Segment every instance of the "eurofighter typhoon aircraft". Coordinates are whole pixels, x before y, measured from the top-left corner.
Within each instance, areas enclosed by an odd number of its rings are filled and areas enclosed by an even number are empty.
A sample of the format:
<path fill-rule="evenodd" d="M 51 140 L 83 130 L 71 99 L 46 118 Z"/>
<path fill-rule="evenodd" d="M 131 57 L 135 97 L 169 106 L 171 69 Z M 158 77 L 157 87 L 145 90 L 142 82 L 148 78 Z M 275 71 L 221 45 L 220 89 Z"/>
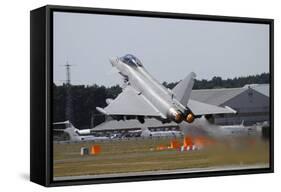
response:
<path fill-rule="evenodd" d="M 212 105 L 189 99 L 194 83 L 195 73 L 191 73 L 181 81 L 171 90 L 166 88 L 148 73 L 139 59 L 132 55 L 129 54 L 119 58 L 110 59 L 111 65 L 118 70 L 123 79 L 124 83 L 123 90 L 114 100 L 110 98 L 106 99 L 107 106 L 104 108 L 97 107 L 96 109 L 100 112 L 106 115 L 111 116 L 115 119 L 119 120 L 123 120 L 136 118 L 143 124 L 146 118 L 155 118 L 159 120 L 163 123 L 165 123 L 173 121 L 177 123 L 184 121 L 191 123 L 197 118 L 206 115 L 216 114 L 235 113 L 233 109 L 226 107 L 225 108 Z"/>

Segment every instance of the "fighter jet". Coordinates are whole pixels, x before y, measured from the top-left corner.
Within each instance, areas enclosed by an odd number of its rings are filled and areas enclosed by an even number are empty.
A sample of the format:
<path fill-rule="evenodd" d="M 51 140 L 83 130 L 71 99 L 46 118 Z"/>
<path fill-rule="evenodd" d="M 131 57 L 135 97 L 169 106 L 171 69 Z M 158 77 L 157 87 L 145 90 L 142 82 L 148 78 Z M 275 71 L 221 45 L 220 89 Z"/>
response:
<path fill-rule="evenodd" d="M 124 84 L 122 92 L 114 100 L 110 98 L 106 99 L 107 106 L 105 108 L 97 107 L 96 109 L 100 112 L 106 115 L 111 116 L 115 119 L 119 120 L 123 120 L 135 118 L 144 124 L 145 118 L 155 118 L 164 123 L 173 121 L 177 123 L 184 121 L 191 123 L 197 118 L 206 115 L 232 113 L 237 112 L 228 107 L 220 107 L 189 99 L 194 83 L 195 73 L 192 72 L 181 81 L 171 90 L 166 88 L 153 77 L 149 73 L 138 58 L 130 54 L 128 54 L 122 57 L 110 59 L 112 66 L 116 68 L 123 79 Z"/>

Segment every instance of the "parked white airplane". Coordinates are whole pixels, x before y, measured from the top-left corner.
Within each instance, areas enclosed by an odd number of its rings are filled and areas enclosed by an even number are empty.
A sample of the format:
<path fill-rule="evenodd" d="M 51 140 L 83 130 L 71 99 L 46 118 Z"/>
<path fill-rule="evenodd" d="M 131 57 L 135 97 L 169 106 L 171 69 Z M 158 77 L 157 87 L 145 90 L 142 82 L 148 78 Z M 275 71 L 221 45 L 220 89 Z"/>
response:
<path fill-rule="evenodd" d="M 201 130 L 203 134 L 206 134 L 210 136 L 222 138 L 225 137 L 236 137 L 247 136 L 251 136 L 259 134 L 259 130 L 257 125 L 247 126 L 244 125 L 244 121 L 241 122 L 241 124 L 231 125 L 218 125 L 211 123 L 204 117 L 202 117 L 192 125 L 184 124 L 184 126 L 185 126 L 183 130 L 188 131 L 197 131 L 197 132 Z M 188 133 L 184 132 L 186 133 L 184 134 L 190 134 Z"/>
<path fill-rule="evenodd" d="M 57 122 L 53 123 L 53 125 L 54 127 L 63 125 L 63 128 L 58 129 L 56 128 L 53 129 L 53 131 L 63 132 L 68 134 L 70 139 L 70 141 L 88 141 L 103 140 L 110 139 L 107 137 L 99 137 L 91 135 L 89 135 L 90 133 L 89 129 L 85 130 L 80 130 L 74 127 L 71 122 L 67 120 L 68 121 L 61 122 Z"/>
<path fill-rule="evenodd" d="M 245 126 L 244 124 L 244 120 L 240 123 L 242 124 L 234 125 L 226 125 L 218 126 L 221 131 L 221 134 L 224 136 L 245 136 L 256 135 L 257 133 L 257 127 L 255 125 L 251 126 Z"/>

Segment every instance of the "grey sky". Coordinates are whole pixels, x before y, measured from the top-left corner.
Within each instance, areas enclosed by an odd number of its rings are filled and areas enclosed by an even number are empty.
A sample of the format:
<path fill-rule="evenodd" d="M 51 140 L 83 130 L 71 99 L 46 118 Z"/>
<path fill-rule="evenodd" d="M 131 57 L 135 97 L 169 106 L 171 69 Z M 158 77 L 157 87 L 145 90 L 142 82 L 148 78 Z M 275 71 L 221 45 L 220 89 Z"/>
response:
<path fill-rule="evenodd" d="M 54 83 L 61 84 L 66 78 L 64 65 L 68 62 L 73 65 L 71 72 L 71 76 L 72 84 L 86 84 L 90 85 L 95 84 L 109 86 L 117 84 L 121 82 L 118 74 L 114 72 L 109 61 L 109 57 L 122 56 L 128 53 L 133 54 L 141 60 L 145 68 L 157 79 L 161 82 L 165 81 L 170 82 L 177 81 L 185 77 L 191 70 L 197 74 L 197 79 L 209 79 L 215 76 L 220 76 L 226 78 L 259 74 L 263 72 L 269 72 L 269 25 L 261 24 L 253 24 L 222 22 L 166 19 L 138 17 L 118 16 L 72 13 L 54 12 Z"/>

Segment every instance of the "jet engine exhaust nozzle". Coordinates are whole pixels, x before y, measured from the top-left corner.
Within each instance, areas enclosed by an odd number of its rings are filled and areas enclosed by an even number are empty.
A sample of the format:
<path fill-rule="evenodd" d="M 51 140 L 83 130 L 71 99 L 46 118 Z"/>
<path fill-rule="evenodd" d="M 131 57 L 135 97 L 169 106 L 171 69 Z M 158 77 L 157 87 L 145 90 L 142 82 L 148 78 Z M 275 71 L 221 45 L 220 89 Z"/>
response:
<path fill-rule="evenodd" d="M 195 118 L 193 114 L 192 113 L 188 113 L 185 120 L 186 122 L 191 123 L 193 122 Z"/>
<path fill-rule="evenodd" d="M 182 113 L 178 111 L 173 108 L 170 108 L 169 110 L 169 114 L 176 123 L 181 123 L 183 121 L 183 117 Z"/>

